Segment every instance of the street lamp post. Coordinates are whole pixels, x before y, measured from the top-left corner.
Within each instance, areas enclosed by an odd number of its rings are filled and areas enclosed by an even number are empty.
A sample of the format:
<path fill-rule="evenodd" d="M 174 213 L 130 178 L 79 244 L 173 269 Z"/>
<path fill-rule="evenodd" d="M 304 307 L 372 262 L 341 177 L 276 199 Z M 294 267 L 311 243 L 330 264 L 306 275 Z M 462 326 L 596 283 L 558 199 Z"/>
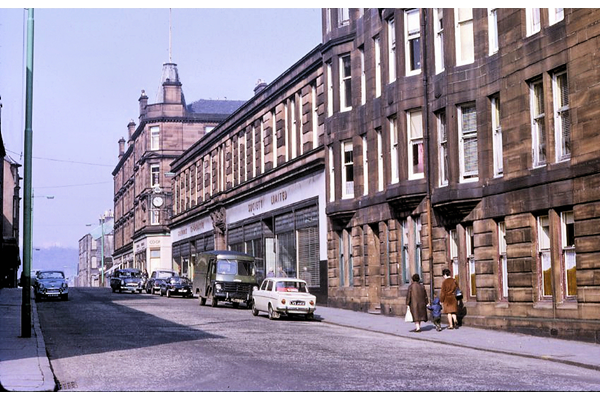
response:
<path fill-rule="evenodd" d="M 21 337 L 27 338 L 31 337 L 31 281 L 30 277 L 31 269 L 31 188 L 32 177 L 31 175 L 32 165 L 32 140 L 33 136 L 32 123 L 32 116 L 33 102 L 32 97 L 33 81 L 34 9 L 28 9 L 27 30 L 26 80 L 25 122 L 24 141 L 24 186 L 23 209 L 23 261 L 21 323 Z"/>

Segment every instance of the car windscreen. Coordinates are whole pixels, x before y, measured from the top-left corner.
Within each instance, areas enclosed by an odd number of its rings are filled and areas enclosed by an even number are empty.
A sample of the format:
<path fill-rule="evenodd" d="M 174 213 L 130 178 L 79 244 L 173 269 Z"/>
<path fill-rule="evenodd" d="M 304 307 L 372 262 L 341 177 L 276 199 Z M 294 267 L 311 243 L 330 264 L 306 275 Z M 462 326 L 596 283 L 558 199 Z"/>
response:
<path fill-rule="evenodd" d="M 294 281 L 280 281 L 276 283 L 276 291 L 287 292 L 299 292 L 306 293 L 308 292 L 306 286 L 304 282 Z"/>
<path fill-rule="evenodd" d="M 123 277 L 141 278 L 141 273 L 139 272 L 121 271 L 120 276 Z"/>
<path fill-rule="evenodd" d="M 167 279 L 169 278 L 174 277 L 177 275 L 173 272 L 158 272 L 156 278 L 161 279 Z"/>
<path fill-rule="evenodd" d="M 252 276 L 254 271 L 253 270 L 253 263 L 248 261 L 225 259 L 217 261 L 217 273 L 220 274 L 233 275 Z"/>
<path fill-rule="evenodd" d="M 64 279 L 64 274 L 61 272 L 41 272 L 38 276 L 39 279 Z"/>

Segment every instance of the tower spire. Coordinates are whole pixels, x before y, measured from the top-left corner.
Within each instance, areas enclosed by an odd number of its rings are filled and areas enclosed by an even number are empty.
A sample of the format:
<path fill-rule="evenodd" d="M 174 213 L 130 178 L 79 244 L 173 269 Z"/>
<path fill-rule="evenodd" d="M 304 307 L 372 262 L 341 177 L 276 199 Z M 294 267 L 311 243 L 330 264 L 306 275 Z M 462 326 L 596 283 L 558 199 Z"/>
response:
<path fill-rule="evenodd" d="M 172 63 L 172 33 L 171 14 L 171 7 L 169 10 L 169 63 Z"/>

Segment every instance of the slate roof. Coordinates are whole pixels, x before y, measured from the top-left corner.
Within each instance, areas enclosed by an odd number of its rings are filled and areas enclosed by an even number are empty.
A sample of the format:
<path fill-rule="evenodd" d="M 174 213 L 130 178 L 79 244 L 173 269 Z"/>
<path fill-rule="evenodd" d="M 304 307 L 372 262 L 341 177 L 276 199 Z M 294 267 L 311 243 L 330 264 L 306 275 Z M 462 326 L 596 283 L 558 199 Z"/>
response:
<path fill-rule="evenodd" d="M 229 115 L 235 111 L 247 101 L 237 100 L 221 100 L 201 99 L 187 105 L 187 111 L 191 113 L 202 114 L 225 114 Z"/>

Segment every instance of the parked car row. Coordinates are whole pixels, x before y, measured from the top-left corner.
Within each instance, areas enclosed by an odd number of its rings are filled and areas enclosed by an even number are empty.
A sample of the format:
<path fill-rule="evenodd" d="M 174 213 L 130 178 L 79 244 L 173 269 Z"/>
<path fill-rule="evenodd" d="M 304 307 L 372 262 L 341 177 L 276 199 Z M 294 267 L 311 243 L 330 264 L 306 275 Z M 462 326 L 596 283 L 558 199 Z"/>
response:
<path fill-rule="evenodd" d="M 133 268 L 115 270 L 110 279 L 110 285 L 113 293 L 126 291 L 136 293 L 159 294 L 162 296 L 180 295 L 184 297 L 193 297 L 192 284 L 188 278 L 179 276 L 176 271 L 168 271 L 164 270 L 154 271 L 149 279 L 144 279 L 141 271 Z"/>
<path fill-rule="evenodd" d="M 294 278 L 270 277 L 258 284 L 256 276 L 254 258 L 246 254 L 232 251 L 211 251 L 199 254 L 193 271 L 194 280 L 179 276 L 177 272 L 168 270 L 153 271 L 151 276 L 145 280 L 140 270 L 131 268 L 116 270 L 111 277 L 110 284 L 113 292 L 127 291 L 140 293 L 144 291 L 148 294 L 158 294 L 169 297 L 176 295 L 187 297 L 198 296 L 200 305 L 217 306 L 219 301 L 230 302 L 235 308 L 242 304 L 251 309 L 254 316 L 258 316 L 260 312 L 267 313 L 270 320 L 283 316 L 303 316 L 308 320 L 313 319 L 316 308 L 316 296 L 309 293 L 306 281 Z"/>

